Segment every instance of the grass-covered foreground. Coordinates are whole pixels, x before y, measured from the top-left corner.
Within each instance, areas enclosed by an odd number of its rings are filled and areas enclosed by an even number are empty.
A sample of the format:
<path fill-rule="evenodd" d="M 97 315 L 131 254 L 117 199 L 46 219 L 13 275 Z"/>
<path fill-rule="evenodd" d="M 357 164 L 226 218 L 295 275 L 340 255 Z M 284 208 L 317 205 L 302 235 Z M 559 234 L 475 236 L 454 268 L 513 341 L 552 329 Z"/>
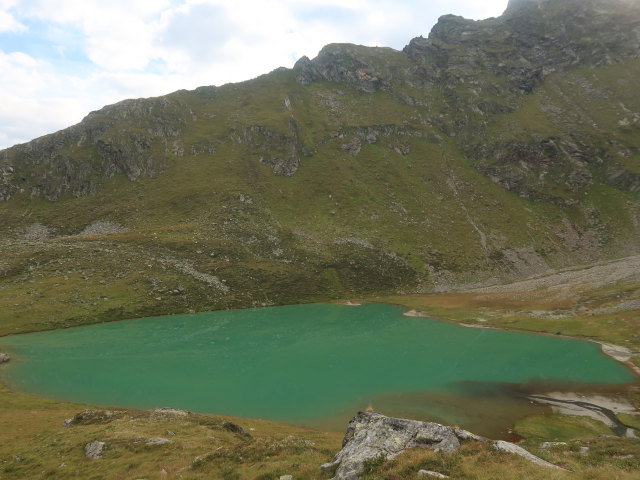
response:
<path fill-rule="evenodd" d="M 53 401 L 10 391 L 3 387 L 0 392 L 0 479 L 7 479 L 179 479 L 278 479 L 280 475 L 291 474 L 294 479 L 328 478 L 318 468 L 340 448 L 342 434 L 303 429 L 255 419 L 236 419 L 197 414 L 179 415 L 116 409 L 107 415 L 103 409 L 87 415 L 65 428 L 63 421 L 83 411 L 87 406 Z M 524 444 L 532 453 L 575 472 L 554 471 L 533 465 L 518 457 L 493 451 L 488 445 L 472 441 L 464 444 L 460 451 L 452 455 L 422 450 L 409 451 L 390 462 L 368 464 L 366 479 L 411 479 L 421 469 L 433 470 L 461 479 L 496 479 L 526 477 L 533 479 L 635 479 L 640 468 L 640 440 L 596 437 L 607 429 L 590 420 L 549 416 L 550 422 L 535 418 L 519 423 L 518 433 L 532 435 Z M 84 445 L 97 440 L 106 442 L 103 458 L 92 460 L 85 457 Z M 542 425 L 558 425 L 562 421 L 572 425 L 558 438 L 556 430 Z M 543 440 L 567 442 L 546 450 L 537 449 Z M 167 438 L 170 442 L 163 445 L 147 445 L 146 440 L 156 437 Z"/>

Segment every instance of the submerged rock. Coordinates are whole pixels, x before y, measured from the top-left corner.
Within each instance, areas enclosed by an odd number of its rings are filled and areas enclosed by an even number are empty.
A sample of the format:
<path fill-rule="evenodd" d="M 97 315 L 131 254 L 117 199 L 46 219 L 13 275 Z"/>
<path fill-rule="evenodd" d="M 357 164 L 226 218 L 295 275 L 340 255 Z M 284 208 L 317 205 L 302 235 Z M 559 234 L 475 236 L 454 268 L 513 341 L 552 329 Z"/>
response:
<path fill-rule="evenodd" d="M 96 441 L 85 444 L 85 456 L 89 459 L 101 459 L 104 450 L 106 446 L 106 443 L 101 441 Z"/>
<path fill-rule="evenodd" d="M 374 412 L 359 412 L 349 423 L 343 442 L 343 448 L 330 462 L 321 466 L 322 470 L 330 470 L 338 466 L 333 480 L 355 479 L 360 475 L 365 461 L 374 459 L 382 456 L 387 459 L 393 458 L 408 448 L 425 448 L 437 450 L 447 453 L 452 453 L 461 446 L 453 428 L 435 423 L 388 417 Z"/>

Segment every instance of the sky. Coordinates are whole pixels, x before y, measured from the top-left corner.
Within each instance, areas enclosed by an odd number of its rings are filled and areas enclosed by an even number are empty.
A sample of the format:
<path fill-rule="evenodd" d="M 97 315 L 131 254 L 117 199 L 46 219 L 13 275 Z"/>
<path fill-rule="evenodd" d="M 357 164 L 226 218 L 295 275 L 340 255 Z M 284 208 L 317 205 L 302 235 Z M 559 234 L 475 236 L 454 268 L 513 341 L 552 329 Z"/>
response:
<path fill-rule="evenodd" d="M 163 95 L 179 89 L 192 89 L 202 85 L 219 85 L 246 80 L 283 66 L 290 68 L 303 55 L 313 58 L 323 46 L 329 43 L 344 42 L 401 49 L 415 36 L 427 36 L 439 16 L 450 13 L 473 19 L 500 16 L 508 0 L 0 0 L 0 149 L 76 124 L 89 112 L 124 99 Z"/>

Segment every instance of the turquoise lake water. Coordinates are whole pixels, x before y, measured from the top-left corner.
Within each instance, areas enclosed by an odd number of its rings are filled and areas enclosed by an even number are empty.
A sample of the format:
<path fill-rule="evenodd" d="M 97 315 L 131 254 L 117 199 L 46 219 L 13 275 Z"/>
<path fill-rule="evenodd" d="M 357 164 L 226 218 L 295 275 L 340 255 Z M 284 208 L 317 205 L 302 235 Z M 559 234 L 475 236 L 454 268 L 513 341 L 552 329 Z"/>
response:
<path fill-rule="evenodd" d="M 455 423 L 496 435 L 487 425 L 504 432 L 512 420 L 532 413 L 536 408 L 523 398 L 522 389 L 549 388 L 571 390 L 582 384 L 604 387 L 636 380 L 627 368 L 602 354 L 597 344 L 562 338 L 464 327 L 425 318 L 404 317 L 400 307 L 380 304 L 353 306 L 314 304 L 169 316 L 119 322 L 0 338 L 0 351 L 10 351 L 15 358 L 3 371 L 3 378 L 12 388 L 60 399 L 78 401 L 97 405 L 145 408 L 169 406 L 203 412 L 278 420 L 291 423 L 342 430 L 353 413 L 370 405 L 382 413 Z"/>

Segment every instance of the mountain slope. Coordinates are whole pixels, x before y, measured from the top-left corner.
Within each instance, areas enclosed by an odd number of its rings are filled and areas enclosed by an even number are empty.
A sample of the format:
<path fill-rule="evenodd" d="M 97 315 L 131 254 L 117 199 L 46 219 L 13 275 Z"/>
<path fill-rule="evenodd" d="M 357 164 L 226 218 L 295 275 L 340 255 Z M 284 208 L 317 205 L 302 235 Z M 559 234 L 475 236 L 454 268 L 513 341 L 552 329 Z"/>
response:
<path fill-rule="evenodd" d="M 124 101 L 89 114 L 79 125 L 0 152 L 0 275 L 0 325 L 3 333 L 151 314 L 295 302 L 384 293 L 418 293 L 491 283 L 583 263 L 640 252 L 640 92 L 636 80 L 640 75 L 640 6 L 629 0 L 512 0 L 503 17 L 476 22 L 453 16 L 442 17 L 427 38 L 414 38 L 403 51 L 341 44 L 327 45 L 314 60 L 303 57 L 292 70 L 282 69 L 244 83 L 177 92 L 163 97 Z"/>

